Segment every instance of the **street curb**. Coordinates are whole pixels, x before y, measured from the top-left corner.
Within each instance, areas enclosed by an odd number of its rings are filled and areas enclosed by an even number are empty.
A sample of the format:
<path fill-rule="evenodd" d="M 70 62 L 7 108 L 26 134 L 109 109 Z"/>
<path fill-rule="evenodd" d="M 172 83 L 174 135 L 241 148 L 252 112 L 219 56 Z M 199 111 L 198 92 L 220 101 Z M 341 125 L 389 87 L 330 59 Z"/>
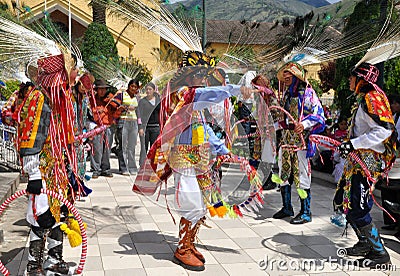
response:
<path fill-rule="evenodd" d="M 0 179 L 5 179 L 5 182 L 0 184 L 0 204 L 3 204 L 6 199 L 16 192 L 17 189 L 20 183 L 20 173 L 13 172 L 15 173 L 1 173 L 0 175 Z"/>

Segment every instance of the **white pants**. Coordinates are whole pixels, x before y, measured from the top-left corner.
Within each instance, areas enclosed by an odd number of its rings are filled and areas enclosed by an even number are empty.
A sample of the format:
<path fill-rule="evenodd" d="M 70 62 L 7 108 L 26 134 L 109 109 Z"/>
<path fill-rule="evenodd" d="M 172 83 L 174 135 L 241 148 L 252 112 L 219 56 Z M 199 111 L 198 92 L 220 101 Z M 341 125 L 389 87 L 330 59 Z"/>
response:
<path fill-rule="evenodd" d="M 34 204 L 35 204 L 36 214 L 38 216 L 46 212 L 49 207 L 47 194 L 42 194 L 38 195 L 29 195 L 29 197 L 26 218 L 29 223 L 37 227 L 39 226 L 34 217 L 33 210 L 33 199 L 35 199 Z M 39 154 L 34 155 L 26 156 L 23 157 L 23 166 L 24 170 L 28 175 L 28 180 L 35 180 L 42 179 L 41 173 L 39 167 Z M 42 188 L 46 188 L 45 184 L 42 180 Z"/>
<path fill-rule="evenodd" d="M 174 205 L 178 214 L 191 222 L 193 226 L 199 220 L 206 215 L 206 208 L 204 202 L 203 197 L 196 178 L 195 171 L 192 167 L 188 169 L 183 169 L 178 172 L 174 172 L 174 180 L 176 192 Z"/>
<path fill-rule="evenodd" d="M 306 157 L 307 151 L 304 150 L 296 151 L 298 160 L 299 172 L 300 188 L 303 189 L 310 189 L 311 183 L 311 173 L 310 168 L 308 164 L 308 160 Z M 279 155 L 278 164 L 280 172 L 282 171 L 282 149 L 279 149 Z M 286 181 L 280 186 L 288 185 L 289 183 L 290 182 Z"/>

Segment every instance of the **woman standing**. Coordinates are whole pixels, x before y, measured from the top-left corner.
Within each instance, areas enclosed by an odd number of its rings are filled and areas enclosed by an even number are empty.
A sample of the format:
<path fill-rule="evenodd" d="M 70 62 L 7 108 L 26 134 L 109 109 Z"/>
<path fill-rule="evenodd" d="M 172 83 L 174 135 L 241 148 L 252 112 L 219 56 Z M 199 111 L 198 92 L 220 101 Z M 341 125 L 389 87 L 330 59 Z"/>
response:
<path fill-rule="evenodd" d="M 122 163 L 120 168 L 123 173 L 127 171 L 131 174 L 137 173 L 137 167 L 135 157 L 135 149 L 137 142 L 138 130 L 141 125 L 140 113 L 138 109 L 138 102 L 139 80 L 133 79 L 128 83 L 128 87 L 127 91 L 123 93 L 122 104 L 125 110 L 122 115 L 119 123 L 123 125 L 122 134 L 122 149 L 125 168 L 122 167 Z M 144 130 L 140 129 L 138 134 L 143 135 L 143 131 Z"/>
<path fill-rule="evenodd" d="M 159 116 L 160 108 L 160 96 L 155 91 L 156 85 L 151 82 L 146 85 L 145 89 L 146 93 L 146 97 L 142 98 L 139 102 L 139 111 L 141 115 L 143 130 L 144 128 L 144 147 L 142 144 L 140 157 L 139 164 L 142 165 L 146 156 L 147 151 L 153 144 L 156 140 L 160 132 Z"/>

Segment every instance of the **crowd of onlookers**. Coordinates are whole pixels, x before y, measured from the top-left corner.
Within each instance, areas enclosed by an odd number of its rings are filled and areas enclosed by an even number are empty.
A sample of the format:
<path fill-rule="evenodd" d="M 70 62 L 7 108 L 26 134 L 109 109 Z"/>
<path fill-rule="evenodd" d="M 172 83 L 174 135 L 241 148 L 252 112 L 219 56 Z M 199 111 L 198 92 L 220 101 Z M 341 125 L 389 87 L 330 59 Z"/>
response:
<path fill-rule="evenodd" d="M 144 87 L 145 95 L 140 96 L 140 84 L 138 80 L 131 80 L 126 90 L 119 90 L 114 93 L 110 92 L 111 86 L 105 81 L 100 79 L 94 82 L 95 96 L 91 103 L 88 119 L 89 123 L 87 127 L 91 130 L 102 125 L 107 127 L 103 133 L 96 136 L 90 142 L 92 147 L 90 158 L 90 162 L 92 178 L 97 178 L 100 176 L 111 177 L 113 176 L 110 165 L 110 155 L 112 151 L 118 157 L 119 171 L 122 175 L 128 175 L 137 173 L 139 166 L 144 162 L 147 151 L 157 138 L 160 131 L 159 119 L 160 101 L 160 97 L 155 85 L 150 82 Z M 135 159 L 136 153 L 136 145 L 139 137 L 140 145 L 140 152 L 139 165 Z"/>

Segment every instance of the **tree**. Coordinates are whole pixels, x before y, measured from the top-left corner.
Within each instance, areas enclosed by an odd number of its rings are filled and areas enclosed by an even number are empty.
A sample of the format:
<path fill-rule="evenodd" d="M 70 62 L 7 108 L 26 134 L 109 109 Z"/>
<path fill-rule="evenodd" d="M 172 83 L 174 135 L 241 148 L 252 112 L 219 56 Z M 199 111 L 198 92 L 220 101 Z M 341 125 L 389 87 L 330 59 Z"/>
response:
<path fill-rule="evenodd" d="M 117 49 L 114 45 L 114 41 L 113 37 L 106 26 L 101 24 L 95 23 L 91 23 L 85 33 L 81 47 L 82 55 L 84 62 L 89 62 L 91 58 L 100 57 L 98 56 L 103 56 L 107 58 L 114 59 L 118 60 L 119 58 Z"/>
<path fill-rule="evenodd" d="M 89 5 L 92 6 L 92 11 L 93 15 L 92 16 L 92 20 L 93 22 L 106 25 L 106 7 L 102 1 L 101 1 L 94 0 L 90 1 Z"/>
<path fill-rule="evenodd" d="M 17 80 L 8 80 L 5 82 L 6 86 L 7 87 L 0 87 L 0 95 L 5 99 L 9 99 L 9 98 L 11 95 L 13 93 L 20 88 L 19 87 L 20 82 Z"/>
<path fill-rule="evenodd" d="M 384 77 L 385 81 L 384 91 L 388 94 L 400 94 L 400 58 L 396 58 L 389 61 L 385 62 L 385 72 L 386 72 Z"/>
<path fill-rule="evenodd" d="M 320 80 L 320 86 L 323 92 L 327 92 L 334 87 L 335 75 L 335 63 L 333 62 L 329 62 L 325 64 L 321 64 L 321 70 L 317 72 Z"/>
<path fill-rule="evenodd" d="M 357 4 L 352 15 L 348 19 L 345 27 L 343 31 L 345 35 L 357 32 L 358 41 L 355 42 L 359 44 L 371 41 L 376 38 L 381 28 L 380 19 L 381 4 L 379 0 L 372 0 L 368 1 L 362 1 Z M 348 98 L 353 94 L 349 89 L 349 83 L 348 81 L 350 70 L 363 57 L 364 53 L 359 54 L 339 59 L 336 62 L 334 89 L 336 91 L 335 100 L 339 109 L 343 115 L 350 116 L 352 106 L 354 101 Z"/>

